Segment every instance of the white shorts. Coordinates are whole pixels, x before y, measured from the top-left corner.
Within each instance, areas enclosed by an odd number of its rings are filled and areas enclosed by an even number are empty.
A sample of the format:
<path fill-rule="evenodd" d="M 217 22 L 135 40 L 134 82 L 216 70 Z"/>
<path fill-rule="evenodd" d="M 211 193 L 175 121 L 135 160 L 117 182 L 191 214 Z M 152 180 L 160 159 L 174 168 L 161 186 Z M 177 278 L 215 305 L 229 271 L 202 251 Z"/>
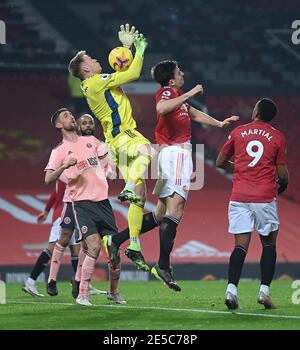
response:
<path fill-rule="evenodd" d="M 49 242 L 55 242 L 60 238 L 61 228 L 60 224 L 61 222 L 61 218 L 57 218 L 53 224 L 52 225 L 49 238 Z M 69 243 L 69 246 L 77 244 L 75 240 L 75 231 L 74 231 Z"/>
<path fill-rule="evenodd" d="M 229 233 L 236 234 L 242 233 L 253 232 L 254 228 L 257 230 L 260 235 L 264 236 L 268 236 L 270 232 L 278 230 L 280 222 L 279 221 L 277 209 L 277 202 L 275 199 L 269 203 L 251 203 L 232 201 L 229 202 L 228 214 L 229 220 Z"/>
<path fill-rule="evenodd" d="M 174 192 L 179 194 L 181 196 L 186 200 L 188 195 L 193 168 L 191 146 L 187 145 L 188 149 L 175 145 L 164 147 L 159 153 L 158 162 L 158 179 L 154 189 L 152 193 L 160 198 L 165 198 L 171 196 Z"/>

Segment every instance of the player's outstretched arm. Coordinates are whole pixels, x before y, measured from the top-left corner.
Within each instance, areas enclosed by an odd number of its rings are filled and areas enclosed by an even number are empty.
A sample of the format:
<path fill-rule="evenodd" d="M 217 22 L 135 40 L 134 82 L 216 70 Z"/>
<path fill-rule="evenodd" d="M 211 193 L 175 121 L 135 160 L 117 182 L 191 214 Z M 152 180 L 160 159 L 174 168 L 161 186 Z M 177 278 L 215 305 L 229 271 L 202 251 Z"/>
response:
<path fill-rule="evenodd" d="M 111 74 L 110 79 L 108 79 L 105 86 L 108 90 L 119 86 L 139 79 L 142 69 L 144 52 L 148 44 L 146 38 L 140 33 L 138 37 L 134 42 L 135 48 L 136 46 L 136 51 L 135 56 L 130 66 L 126 71 L 122 72 L 118 72 Z"/>
<path fill-rule="evenodd" d="M 221 122 L 221 128 L 222 128 L 226 127 L 239 120 L 241 118 L 238 116 L 232 116 L 228 118 L 227 118 Z"/>
<path fill-rule="evenodd" d="M 205 113 L 200 111 L 193 107 L 191 107 L 189 111 L 190 118 L 194 121 L 203 124 L 222 128 L 227 126 L 233 123 L 238 120 L 239 120 L 239 116 L 233 116 L 224 120 L 225 121 L 220 121 L 212 117 Z"/>
<path fill-rule="evenodd" d="M 190 98 L 194 96 L 199 93 L 203 93 L 203 89 L 202 85 L 198 84 L 194 87 L 194 88 L 178 97 L 172 99 L 166 100 L 162 100 L 158 102 L 156 108 L 158 113 L 162 115 L 168 114 L 169 113 L 175 109 L 180 106 Z"/>
<path fill-rule="evenodd" d="M 140 31 L 136 30 L 135 26 L 132 26 L 130 29 L 130 25 L 128 23 L 124 25 L 122 25 L 120 26 L 120 30 L 118 34 L 120 42 L 121 42 L 124 47 L 130 48 L 132 45 L 134 41 L 138 36 L 139 32 Z"/>

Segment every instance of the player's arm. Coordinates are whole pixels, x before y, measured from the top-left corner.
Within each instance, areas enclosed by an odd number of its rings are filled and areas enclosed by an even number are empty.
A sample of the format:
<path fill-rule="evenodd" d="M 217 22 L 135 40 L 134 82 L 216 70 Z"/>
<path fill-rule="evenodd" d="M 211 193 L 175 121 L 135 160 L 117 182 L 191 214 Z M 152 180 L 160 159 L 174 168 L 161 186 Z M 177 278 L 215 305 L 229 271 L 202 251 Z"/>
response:
<path fill-rule="evenodd" d="M 157 112 L 161 115 L 163 115 L 167 114 L 171 112 L 184 103 L 190 98 L 194 96 L 199 93 L 203 93 L 203 89 L 202 85 L 198 84 L 194 87 L 194 88 L 178 97 L 169 99 L 162 99 L 157 103 L 156 108 Z"/>
<path fill-rule="evenodd" d="M 115 161 L 114 161 L 110 151 L 104 143 L 101 143 L 98 148 L 97 150 L 98 158 L 103 169 L 106 177 L 112 180 L 116 178 L 116 166 Z"/>
<path fill-rule="evenodd" d="M 288 169 L 286 163 L 286 141 L 285 137 L 281 134 L 279 145 L 279 147 L 276 160 L 276 167 L 278 179 L 277 182 L 279 186 L 277 191 L 279 195 L 280 194 L 283 193 L 287 188 L 289 181 L 289 174 Z"/>
<path fill-rule="evenodd" d="M 50 169 L 46 169 L 45 179 L 45 183 L 48 185 L 55 181 L 60 177 L 64 170 L 68 169 L 69 167 L 73 166 L 77 163 L 77 159 L 73 158 L 71 158 L 63 164 L 58 168 L 56 170 Z"/>
<path fill-rule="evenodd" d="M 233 172 L 234 170 L 234 163 L 230 160 L 234 153 L 234 131 L 232 131 L 227 140 L 221 149 L 216 161 L 216 167 L 218 167 L 224 169 L 229 172 Z"/>
<path fill-rule="evenodd" d="M 118 72 L 111 74 L 109 79 L 107 81 L 106 85 L 106 89 L 111 89 L 119 86 L 139 79 L 141 73 L 143 62 L 144 52 L 147 46 L 147 42 L 145 38 L 141 35 L 136 39 L 135 39 L 134 43 L 136 50 L 135 56 L 131 64 L 127 70 L 123 72 Z"/>
<path fill-rule="evenodd" d="M 200 111 L 193 107 L 190 107 L 189 112 L 190 118 L 194 121 L 199 123 L 216 127 L 223 128 L 229 125 L 238 120 L 239 120 L 239 116 L 233 116 L 222 121 L 220 121 L 212 117 L 205 113 Z"/>
<path fill-rule="evenodd" d="M 216 167 L 224 169 L 228 172 L 232 173 L 234 170 L 234 162 L 230 161 L 226 155 L 220 152 L 217 158 L 216 163 Z"/>
<path fill-rule="evenodd" d="M 46 204 L 44 211 L 40 213 L 37 217 L 37 222 L 38 224 L 42 224 L 47 219 L 49 212 L 55 203 L 56 199 L 56 189 L 54 189 L 51 193 L 51 194 Z"/>
<path fill-rule="evenodd" d="M 278 179 L 277 182 L 279 186 L 277 191 L 279 195 L 280 194 L 283 193 L 287 188 L 289 181 L 289 174 L 288 169 L 286 164 L 282 165 L 280 164 L 276 166 Z"/>

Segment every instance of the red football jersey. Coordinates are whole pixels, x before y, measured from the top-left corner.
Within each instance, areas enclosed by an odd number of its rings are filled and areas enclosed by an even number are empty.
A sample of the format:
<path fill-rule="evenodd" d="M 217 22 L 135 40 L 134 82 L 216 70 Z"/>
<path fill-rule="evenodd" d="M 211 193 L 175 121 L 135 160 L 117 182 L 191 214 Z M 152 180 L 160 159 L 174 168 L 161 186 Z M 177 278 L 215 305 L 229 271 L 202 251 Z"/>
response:
<path fill-rule="evenodd" d="M 229 158 L 234 154 L 234 164 L 233 187 L 232 194 L 230 199 L 234 201 L 247 202 L 270 202 L 275 198 L 277 193 L 276 178 L 276 165 L 282 165 L 286 164 L 286 141 L 284 135 L 266 122 L 258 121 L 254 121 L 248 124 L 240 126 L 234 129 L 229 136 L 227 141 L 222 148 L 220 152 L 224 154 Z"/>
<path fill-rule="evenodd" d="M 61 217 L 63 203 L 63 199 L 65 191 L 66 186 L 65 183 L 60 180 L 58 180 L 55 185 L 55 189 L 53 190 L 47 203 L 45 209 L 48 213 L 53 206 L 53 210 L 52 222 L 55 222 L 57 218 Z"/>
<path fill-rule="evenodd" d="M 186 142 L 191 140 L 191 122 L 188 111 L 190 107 L 188 103 L 184 103 L 169 113 L 164 115 L 157 113 L 157 117 L 158 121 L 156 126 L 155 133 L 156 143 L 160 145 L 163 144 L 177 144 Z M 162 100 L 167 100 L 175 98 L 183 94 L 179 91 L 175 91 L 172 87 L 163 87 L 158 90 L 156 94 L 156 103 Z"/>

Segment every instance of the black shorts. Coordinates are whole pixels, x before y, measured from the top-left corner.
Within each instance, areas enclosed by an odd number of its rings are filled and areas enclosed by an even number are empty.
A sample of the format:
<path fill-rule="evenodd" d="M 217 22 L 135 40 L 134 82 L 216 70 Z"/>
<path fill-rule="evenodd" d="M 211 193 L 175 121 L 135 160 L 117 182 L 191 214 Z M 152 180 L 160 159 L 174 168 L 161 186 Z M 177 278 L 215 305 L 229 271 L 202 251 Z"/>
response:
<path fill-rule="evenodd" d="M 72 203 L 70 202 L 65 202 L 63 208 L 61 216 L 61 221 L 60 226 L 64 229 L 68 229 L 72 231 L 74 231 L 76 227 L 75 222 L 74 211 L 73 213 Z"/>
<path fill-rule="evenodd" d="M 89 235 L 97 233 L 102 237 L 106 235 L 111 235 L 119 232 L 116 225 L 115 219 L 111 205 L 108 199 L 101 201 L 97 202 L 87 201 L 79 201 L 73 202 L 73 206 L 75 217 L 76 224 L 77 228 L 76 233 L 79 237 L 76 237 L 76 241 L 80 241 L 85 239 Z"/>

